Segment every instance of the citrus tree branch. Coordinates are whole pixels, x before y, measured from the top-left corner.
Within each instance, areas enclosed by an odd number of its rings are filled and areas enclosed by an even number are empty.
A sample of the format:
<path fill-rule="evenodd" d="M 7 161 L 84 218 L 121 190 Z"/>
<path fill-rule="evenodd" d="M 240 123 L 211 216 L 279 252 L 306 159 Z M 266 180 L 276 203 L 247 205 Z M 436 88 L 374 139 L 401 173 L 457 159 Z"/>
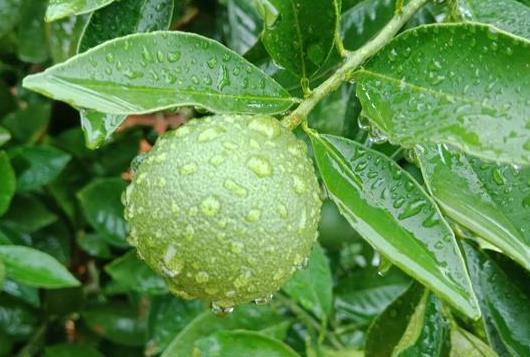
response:
<path fill-rule="evenodd" d="M 411 0 L 408 4 L 403 7 L 388 23 L 379 33 L 375 38 L 356 51 L 348 53 L 344 63 L 337 71 L 318 87 L 290 114 L 282 120 L 282 124 L 292 130 L 300 124 L 308 115 L 318 102 L 335 90 L 344 82 L 350 80 L 353 73 L 361 64 L 376 53 L 389 42 L 403 26 L 414 14 L 419 8 L 430 0 Z"/>

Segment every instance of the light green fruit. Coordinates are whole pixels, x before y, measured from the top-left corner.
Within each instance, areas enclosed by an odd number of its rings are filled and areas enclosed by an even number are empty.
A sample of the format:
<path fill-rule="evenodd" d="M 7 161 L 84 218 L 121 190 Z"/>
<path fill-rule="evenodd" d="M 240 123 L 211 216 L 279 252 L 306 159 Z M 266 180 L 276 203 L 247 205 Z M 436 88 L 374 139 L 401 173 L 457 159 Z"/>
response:
<path fill-rule="evenodd" d="M 172 291 L 181 297 L 206 299 L 222 308 L 263 298 L 278 290 L 305 261 L 316 239 L 320 210 L 319 188 L 312 164 L 306 153 L 306 146 L 272 117 L 258 116 L 212 116 L 193 120 L 180 128 L 161 137 L 136 170 L 132 184 L 128 187 L 126 197 L 126 217 L 130 226 L 130 243 L 136 247 L 140 256 L 156 271 L 164 275 Z"/>

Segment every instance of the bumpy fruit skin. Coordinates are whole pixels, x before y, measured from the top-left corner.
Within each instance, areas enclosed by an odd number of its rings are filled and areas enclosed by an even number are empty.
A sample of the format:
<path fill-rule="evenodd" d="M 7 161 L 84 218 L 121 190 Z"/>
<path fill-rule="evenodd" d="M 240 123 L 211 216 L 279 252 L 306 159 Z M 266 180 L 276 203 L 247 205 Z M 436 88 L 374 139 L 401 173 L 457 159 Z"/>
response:
<path fill-rule="evenodd" d="M 312 164 L 306 153 L 306 146 L 274 118 L 265 116 L 222 116 L 218 115 L 194 120 L 160 138 L 136 171 L 126 194 L 126 217 L 130 226 L 130 242 L 149 266 L 165 277 L 172 292 L 184 298 L 198 298 L 210 301 L 221 307 L 227 307 L 265 297 L 279 289 L 306 260 L 316 239 L 320 210 L 319 188 Z"/>

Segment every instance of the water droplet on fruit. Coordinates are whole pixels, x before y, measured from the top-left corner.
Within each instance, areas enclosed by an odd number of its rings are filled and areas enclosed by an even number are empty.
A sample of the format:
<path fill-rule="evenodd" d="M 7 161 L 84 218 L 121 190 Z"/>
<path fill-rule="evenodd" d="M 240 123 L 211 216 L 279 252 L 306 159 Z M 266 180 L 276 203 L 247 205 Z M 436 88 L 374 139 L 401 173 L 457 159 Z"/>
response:
<path fill-rule="evenodd" d="M 248 222 L 255 222 L 259 220 L 261 216 L 261 211 L 258 209 L 251 209 L 248 213 L 245 218 Z"/>
<path fill-rule="evenodd" d="M 197 283 L 204 283 L 208 282 L 209 278 L 209 276 L 207 272 L 201 271 L 196 274 L 195 279 Z"/>
<path fill-rule="evenodd" d="M 285 205 L 281 204 L 279 204 L 277 208 L 278 210 L 278 212 L 281 218 L 286 219 L 288 218 L 288 211 Z"/>
<path fill-rule="evenodd" d="M 266 158 L 260 156 L 255 156 L 250 157 L 250 158 L 247 162 L 247 167 L 251 170 L 259 177 L 267 177 L 272 175 L 272 167 L 270 163 Z"/>
<path fill-rule="evenodd" d="M 221 135 L 225 132 L 225 129 L 221 127 L 212 127 L 206 129 L 202 132 L 199 134 L 198 139 L 199 142 L 205 142 L 213 140 Z"/>
<path fill-rule="evenodd" d="M 223 187 L 227 189 L 231 192 L 240 197 L 246 197 L 247 195 L 247 191 L 245 188 L 234 181 L 230 179 L 228 179 L 224 181 Z"/>
<path fill-rule="evenodd" d="M 214 216 L 219 212 L 220 206 L 221 206 L 219 201 L 213 196 L 210 196 L 201 202 L 200 207 L 202 212 L 207 216 Z"/>
<path fill-rule="evenodd" d="M 293 175 L 293 185 L 294 189 L 297 194 L 301 194 L 307 191 L 307 187 L 305 183 L 302 178 L 297 175 Z"/>
<path fill-rule="evenodd" d="M 179 170 L 182 175 L 190 175 L 196 172 L 198 169 L 197 165 L 195 163 L 191 162 L 191 163 L 186 164 L 181 167 L 180 170 Z"/>
<path fill-rule="evenodd" d="M 217 154 L 215 154 L 210 158 L 209 163 L 216 167 L 218 166 L 225 161 L 225 160 L 224 156 Z"/>
<path fill-rule="evenodd" d="M 250 129 L 256 131 L 270 139 L 275 138 L 280 135 L 280 129 L 279 124 L 272 121 L 268 118 L 264 117 L 258 117 L 250 122 L 248 126 Z"/>
<path fill-rule="evenodd" d="M 181 53 L 179 51 L 175 51 L 173 52 L 168 52 L 167 57 L 168 62 L 173 63 L 178 61 L 181 57 Z"/>
<path fill-rule="evenodd" d="M 257 305 L 264 305 L 268 304 L 272 301 L 273 297 L 273 294 L 268 294 L 263 297 L 255 299 L 254 302 Z"/>
<path fill-rule="evenodd" d="M 233 312 L 234 311 L 234 307 L 232 306 L 224 307 L 220 305 L 215 302 L 213 302 L 210 304 L 210 308 L 211 312 L 217 316 L 225 316 Z"/>

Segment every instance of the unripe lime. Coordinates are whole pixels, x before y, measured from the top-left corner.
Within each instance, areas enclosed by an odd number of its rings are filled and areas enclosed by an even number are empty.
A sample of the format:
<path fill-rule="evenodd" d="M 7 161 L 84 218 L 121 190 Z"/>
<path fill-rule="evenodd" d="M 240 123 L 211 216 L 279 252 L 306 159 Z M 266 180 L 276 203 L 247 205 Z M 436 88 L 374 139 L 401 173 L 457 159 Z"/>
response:
<path fill-rule="evenodd" d="M 222 307 L 263 299 L 274 292 L 305 262 L 316 239 L 320 207 L 319 188 L 312 164 L 306 153 L 306 146 L 272 117 L 260 116 L 222 116 L 218 115 L 194 120 L 160 138 L 138 167 L 126 195 L 126 217 L 130 226 L 130 242 L 149 266 L 164 276 L 173 292 L 181 297 L 206 299 Z"/>

